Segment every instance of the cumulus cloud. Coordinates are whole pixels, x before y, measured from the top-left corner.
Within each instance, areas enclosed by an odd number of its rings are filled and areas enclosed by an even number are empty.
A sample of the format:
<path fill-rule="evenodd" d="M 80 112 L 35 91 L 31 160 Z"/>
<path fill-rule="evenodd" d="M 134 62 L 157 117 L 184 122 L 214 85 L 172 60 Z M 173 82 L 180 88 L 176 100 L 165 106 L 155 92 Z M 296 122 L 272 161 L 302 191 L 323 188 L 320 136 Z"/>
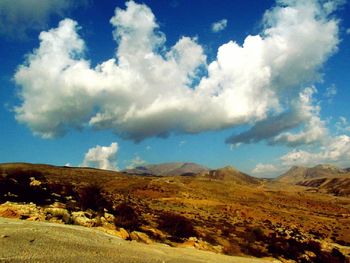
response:
<path fill-rule="evenodd" d="M 325 122 L 320 119 L 320 108 L 318 104 L 314 104 L 312 97 L 316 90 L 314 87 L 309 87 L 300 92 L 298 97 L 292 100 L 288 111 L 285 111 L 278 115 L 270 117 L 262 121 L 258 122 L 248 130 L 227 139 L 226 142 L 232 144 L 251 143 L 255 143 L 266 139 L 270 145 L 279 144 L 284 144 L 293 147 L 300 145 L 316 143 L 321 141 L 328 135 L 328 131 L 325 125 Z M 287 132 L 286 130 L 293 129 L 302 126 L 300 131 L 296 132 Z"/>
<path fill-rule="evenodd" d="M 268 177 L 273 177 L 277 174 L 276 173 L 280 171 L 275 165 L 270 164 L 266 164 L 258 163 L 255 168 L 252 170 L 252 174 L 258 177 L 265 177 L 270 178 Z"/>
<path fill-rule="evenodd" d="M 116 142 L 112 142 L 110 146 L 103 146 L 97 145 L 97 146 L 90 149 L 88 151 L 85 155 L 83 162 L 80 166 L 87 167 L 91 167 L 108 170 L 118 170 L 117 163 L 116 155 L 118 151 L 118 145 Z"/>
<path fill-rule="evenodd" d="M 0 0 L 0 34 L 8 36 L 12 38 L 24 38 L 30 30 L 41 30 L 47 27 L 48 21 L 51 15 L 57 15 L 62 16 L 71 9 L 87 3 L 87 0 L 80 0 L 76 1 L 66 0 L 15 0 L 17 1 L 9 0 Z"/>
<path fill-rule="evenodd" d="M 114 57 L 92 68 L 88 59 L 84 57 L 85 44 L 78 34 L 79 28 L 77 22 L 67 19 L 61 21 L 58 27 L 39 34 L 40 45 L 16 71 L 15 80 L 20 88 L 21 104 L 15 109 L 17 121 L 28 125 L 35 134 L 48 138 L 64 135 L 71 128 L 79 129 L 89 126 L 96 129 L 111 129 L 121 136 L 137 141 L 154 136 L 167 136 L 171 133 L 196 133 L 209 130 L 215 130 L 272 120 L 279 114 L 288 119 L 289 112 L 293 112 L 293 104 L 285 99 L 286 93 L 292 101 L 298 101 L 301 93 L 300 87 L 304 84 L 319 79 L 319 70 L 331 54 L 336 51 L 338 43 L 338 21 L 328 16 L 330 11 L 317 1 L 277 1 L 277 6 L 266 12 L 263 19 L 264 29 L 259 35 L 248 35 L 242 45 L 231 41 L 219 47 L 216 59 L 208 64 L 202 46 L 198 44 L 196 38 L 183 37 L 171 48 L 166 47 L 166 37 L 161 31 L 154 15 L 148 6 L 130 1 L 126 3 L 126 9 L 117 8 L 111 22 L 114 27 L 113 35 L 118 46 Z M 313 142 L 316 131 L 310 131 L 312 124 L 310 118 L 305 118 L 311 126 L 298 135 L 286 134 L 276 139 L 275 143 L 301 142 L 306 137 Z M 309 115 L 315 116 L 314 123 L 323 126 L 318 117 L 316 106 L 308 105 L 316 110 Z M 280 131 L 299 126 L 297 122 L 289 128 L 287 124 L 280 123 Z M 279 134 L 272 131 L 272 136 Z M 207 74 L 201 75 L 204 70 Z"/>
<path fill-rule="evenodd" d="M 326 89 L 326 90 L 324 94 L 324 95 L 326 98 L 330 98 L 334 97 L 337 93 L 337 89 L 335 85 L 334 84 L 330 86 Z"/>
<path fill-rule="evenodd" d="M 331 86 L 327 87 L 327 88 L 323 95 L 324 95 L 325 99 L 326 97 L 328 101 L 328 103 L 332 103 L 333 102 L 333 98 L 335 97 L 337 93 L 337 89 L 335 85 L 333 83 Z"/>
<path fill-rule="evenodd" d="M 322 163 L 329 163 L 336 164 L 341 166 L 345 165 L 349 165 L 350 151 L 350 137 L 346 135 L 340 135 L 330 139 L 319 151 L 311 151 L 299 150 L 295 149 L 280 158 L 284 166 L 301 165 L 316 165 Z"/>
<path fill-rule="evenodd" d="M 342 133 L 345 132 L 350 132 L 350 125 L 348 121 L 344 116 L 340 116 L 338 121 L 336 122 L 335 126 L 337 131 Z"/>
<path fill-rule="evenodd" d="M 140 157 L 141 156 L 136 155 L 135 158 L 128 162 L 130 163 L 125 167 L 128 169 L 132 169 L 146 164 L 147 162 Z"/>
<path fill-rule="evenodd" d="M 228 23 L 227 19 L 224 19 L 220 20 L 212 24 L 211 27 L 212 32 L 216 33 L 222 31 L 226 28 Z"/>
<path fill-rule="evenodd" d="M 320 164 L 333 164 L 342 167 L 349 167 L 350 151 L 350 137 L 347 135 L 337 135 L 339 136 L 329 137 L 323 143 L 321 147 L 313 147 L 313 149 L 294 149 L 288 152 L 280 157 L 274 163 L 266 164 L 259 163 L 252 171 L 253 174 L 259 176 L 276 176 L 281 174 L 289 169 L 293 166 L 308 166 L 306 167 L 314 166 Z"/>

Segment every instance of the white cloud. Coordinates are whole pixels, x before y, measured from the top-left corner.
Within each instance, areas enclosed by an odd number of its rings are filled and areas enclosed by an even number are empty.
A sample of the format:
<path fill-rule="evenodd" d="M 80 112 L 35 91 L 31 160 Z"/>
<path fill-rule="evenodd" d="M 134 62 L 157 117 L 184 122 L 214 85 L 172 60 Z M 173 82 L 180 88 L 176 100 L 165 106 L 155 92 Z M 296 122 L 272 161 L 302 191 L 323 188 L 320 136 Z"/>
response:
<path fill-rule="evenodd" d="M 332 85 L 327 88 L 325 93 L 324 94 L 325 97 L 330 98 L 334 97 L 337 93 L 337 89 L 335 85 L 334 84 Z"/>
<path fill-rule="evenodd" d="M 118 145 L 116 142 L 112 142 L 110 146 L 101 146 L 97 145 L 97 146 L 90 149 L 88 151 L 85 155 L 83 162 L 80 166 L 87 167 L 91 167 L 108 170 L 118 170 L 117 163 L 116 155 L 118 151 Z"/>
<path fill-rule="evenodd" d="M 204 51 L 195 38 L 183 37 L 170 49 L 165 46 L 166 36 L 159 31 L 159 27 L 153 14 L 147 6 L 130 1 L 126 3 L 126 9 L 117 8 L 111 23 L 115 27 L 114 36 L 118 46 L 115 57 L 92 68 L 89 61 L 84 56 L 85 44 L 78 34 L 78 26 L 76 22 L 66 19 L 60 22 L 59 27 L 40 34 L 40 45 L 16 71 L 15 80 L 20 87 L 21 104 L 16 109 L 16 117 L 19 122 L 27 124 L 34 133 L 46 138 L 60 136 L 72 128 L 80 129 L 87 126 L 97 129 L 111 129 L 122 136 L 136 141 L 153 136 L 166 136 L 173 132 L 178 133 L 196 133 L 209 130 L 216 130 L 246 124 L 252 124 L 277 115 L 283 110 L 288 113 L 291 104 L 285 100 L 286 92 L 291 100 L 298 100 L 302 84 L 319 79 L 319 70 L 331 54 L 336 51 L 338 43 L 338 21 L 328 17 L 328 14 L 317 1 L 297 1 L 278 1 L 278 5 L 264 14 L 265 29 L 259 35 L 247 37 L 242 46 L 233 41 L 224 44 L 219 48 L 216 60 L 207 65 Z M 208 70 L 207 76 L 202 77 L 203 68 Z M 295 141 L 300 141 L 299 137 L 291 139 Z"/>
<path fill-rule="evenodd" d="M 333 98 L 335 97 L 337 93 L 337 89 L 335 85 L 333 83 L 331 86 L 327 87 L 327 88 L 324 94 L 323 93 L 324 97 L 328 99 L 328 103 L 332 103 L 333 102 Z"/>
<path fill-rule="evenodd" d="M 341 116 L 340 118 L 339 116 L 339 121 L 336 122 L 335 127 L 337 131 L 342 133 L 345 132 L 350 132 L 350 125 L 347 119 L 343 116 Z"/>
<path fill-rule="evenodd" d="M 254 176 L 261 177 L 271 178 L 276 176 L 277 173 L 281 171 L 274 165 L 270 164 L 266 164 L 258 163 L 255 168 L 251 171 Z"/>
<path fill-rule="evenodd" d="M 346 34 L 350 34 L 350 29 L 349 27 L 346 31 Z"/>
<path fill-rule="evenodd" d="M 335 11 L 338 7 L 338 6 L 342 5 L 346 3 L 346 0 L 331 0 L 327 1 L 320 2 L 323 3 L 323 7 L 326 13 L 329 14 L 330 14 Z"/>
<path fill-rule="evenodd" d="M 327 138 L 328 134 L 328 130 L 325 125 L 325 121 L 321 120 L 319 115 L 320 113 L 320 109 L 319 105 L 312 105 L 312 95 L 316 92 L 315 88 L 307 88 L 299 94 L 300 103 L 295 107 L 294 107 L 301 119 L 301 122 L 305 123 L 302 131 L 296 133 L 288 132 L 284 132 L 273 138 L 271 142 L 272 144 L 279 143 L 285 144 L 289 146 L 295 147 L 295 146 L 307 144 L 320 143 Z"/>
<path fill-rule="evenodd" d="M 320 142 L 328 135 L 328 131 L 325 126 L 325 122 L 321 120 L 319 115 L 320 109 L 319 105 L 314 105 L 312 97 L 316 90 L 314 87 L 309 87 L 300 92 L 298 97 L 291 100 L 290 105 L 290 110 L 283 112 L 277 116 L 273 116 L 256 123 L 252 128 L 237 135 L 232 136 L 226 140 L 226 142 L 235 145 L 243 143 L 254 143 L 263 140 L 267 140 L 269 144 L 284 144 L 293 147 L 300 145 L 309 144 Z M 301 126 L 301 131 L 297 132 L 286 132 L 286 130 L 294 129 Z"/>
<path fill-rule="evenodd" d="M 26 37 L 28 31 L 33 30 L 41 30 L 47 27 L 48 21 L 51 15 L 56 15 L 63 16 L 68 11 L 79 6 L 86 4 L 88 0 L 79 0 L 77 1 L 65 0 L 6 0 L 0 0 L 0 34 L 8 36 L 12 38 L 21 38 Z"/>
<path fill-rule="evenodd" d="M 306 165 L 310 166 L 319 164 L 324 163 L 329 163 L 338 165 L 342 166 L 349 165 L 350 153 L 350 137 L 346 135 L 341 135 L 330 139 L 327 143 L 323 145 L 320 150 L 316 151 L 293 150 L 280 158 L 284 166 L 301 165 Z"/>
<path fill-rule="evenodd" d="M 263 164 L 259 163 L 252 171 L 252 173 L 258 176 L 276 176 L 281 174 L 289 169 L 293 166 L 308 166 L 306 167 L 314 166 L 320 164 L 331 164 L 336 165 L 340 167 L 350 167 L 350 137 L 346 135 L 339 135 L 334 137 L 328 137 L 326 141 L 324 141 L 321 147 L 315 147 L 312 149 L 307 150 L 299 149 L 294 149 L 280 157 L 276 164 Z"/>
<path fill-rule="evenodd" d="M 125 168 L 130 169 L 131 169 L 135 168 L 139 166 L 145 165 L 147 162 L 140 157 L 141 156 L 136 155 L 135 158 L 130 161 L 129 162 L 128 166 Z"/>
<path fill-rule="evenodd" d="M 183 140 L 179 142 L 178 146 L 180 147 L 184 146 L 187 142 L 186 140 Z"/>
<path fill-rule="evenodd" d="M 216 22 L 211 25 L 211 28 L 212 32 L 216 33 L 222 31 L 227 27 L 227 23 L 228 23 L 227 19 L 223 19 L 221 20 Z"/>

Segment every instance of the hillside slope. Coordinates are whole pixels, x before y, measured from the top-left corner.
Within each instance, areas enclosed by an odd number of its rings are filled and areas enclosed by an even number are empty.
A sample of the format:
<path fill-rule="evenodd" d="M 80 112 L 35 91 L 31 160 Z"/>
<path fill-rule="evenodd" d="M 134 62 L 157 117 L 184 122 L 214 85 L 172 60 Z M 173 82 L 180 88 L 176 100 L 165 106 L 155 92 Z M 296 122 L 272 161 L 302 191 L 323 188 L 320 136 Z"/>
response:
<path fill-rule="evenodd" d="M 184 246 L 230 255 L 246 255 L 258 257 L 272 257 L 298 261 L 307 256 L 312 263 L 317 259 L 321 262 L 344 262 L 344 257 L 350 253 L 350 199 L 345 197 L 337 197 L 319 193 L 308 192 L 309 188 L 291 184 L 282 184 L 277 181 L 261 180 L 251 177 L 231 167 L 201 173 L 195 176 L 140 176 L 96 169 L 59 167 L 44 165 L 20 164 L 0 164 L 0 216 L 31 220 L 83 225 L 89 227 L 98 227 L 122 236 L 126 239 L 139 240 L 140 236 L 152 242 L 158 242 L 177 247 Z"/>
<path fill-rule="evenodd" d="M 205 167 L 194 163 L 178 162 L 174 163 L 153 164 L 151 165 L 139 166 L 132 169 L 127 169 L 122 172 L 124 172 L 129 174 L 144 175 L 168 176 L 179 175 L 192 175 L 207 171 L 209 169 Z"/>
<path fill-rule="evenodd" d="M 5 237 L 0 239 L 0 261 L 9 262 L 114 262 L 119 263 L 126 262 L 142 263 L 165 262 L 194 263 L 198 262 L 249 263 L 262 263 L 273 262 L 269 260 L 227 256 L 214 253 L 186 248 L 174 248 L 158 244 L 148 245 L 123 240 L 119 238 L 96 230 L 73 226 L 36 222 L 22 221 L 0 218 L 0 235 Z"/>
<path fill-rule="evenodd" d="M 347 169 L 343 169 L 332 165 L 327 165 L 323 164 L 311 168 L 303 167 L 293 167 L 288 171 L 284 174 L 275 179 L 276 181 L 289 184 L 293 184 L 306 187 L 311 188 L 315 191 L 323 192 L 334 195 L 339 196 L 350 196 L 350 173 Z"/>
<path fill-rule="evenodd" d="M 243 185 L 257 185 L 261 183 L 261 180 L 257 178 L 248 175 L 242 172 L 231 166 L 228 166 L 223 168 L 215 170 L 209 170 L 211 171 L 201 173 L 200 176 L 211 179 L 216 180 L 228 181 Z"/>
<path fill-rule="evenodd" d="M 293 183 L 295 184 L 303 181 L 308 180 L 319 178 L 324 178 L 337 177 L 345 175 L 347 171 L 338 167 L 331 165 L 323 164 L 313 167 L 309 168 L 307 167 L 295 166 L 293 167 L 285 173 L 275 179 L 277 181 L 285 183 Z"/>

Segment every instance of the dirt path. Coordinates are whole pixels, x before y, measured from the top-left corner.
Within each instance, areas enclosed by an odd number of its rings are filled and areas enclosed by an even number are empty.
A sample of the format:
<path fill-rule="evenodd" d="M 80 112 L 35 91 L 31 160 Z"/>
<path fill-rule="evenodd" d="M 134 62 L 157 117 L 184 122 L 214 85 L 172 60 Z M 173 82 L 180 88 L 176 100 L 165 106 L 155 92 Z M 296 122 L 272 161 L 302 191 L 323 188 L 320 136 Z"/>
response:
<path fill-rule="evenodd" d="M 146 262 L 158 262 L 163 263 L 179 262 L 183 263 L 190 262 L 217 262 L 224 263 L 229 262 L 236 263 L 257 263 L 272 262 L 272 260 L 267 260 L 237 257 L 231 257 L 189 248 L 172 248 L 161 244 L 147 245 L 135 242 L 129 242 L 93 229 L 76 226 L 54 224 L 50 223 L 38 222 L 22 221 L 10 219 L 0 218 L 0 262 L 101 262 Z"/>

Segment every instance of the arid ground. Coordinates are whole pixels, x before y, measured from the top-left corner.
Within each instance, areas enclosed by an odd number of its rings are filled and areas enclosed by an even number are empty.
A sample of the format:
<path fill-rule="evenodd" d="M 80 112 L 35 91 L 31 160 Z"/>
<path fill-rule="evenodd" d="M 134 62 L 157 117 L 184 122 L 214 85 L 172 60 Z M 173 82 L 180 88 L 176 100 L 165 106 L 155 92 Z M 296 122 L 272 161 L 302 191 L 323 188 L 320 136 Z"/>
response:
<path fill-rule="evenodd" d="M 190 247 L 212 252 L 234 256 L 245 256 L 263 258 L 273 258 L 286 262 L 349 262 L 350 254 L 350 198 L 347 191 L 334 192 L 318 186 L 304 186 L 280 180 L 257 179 L 244 174 L 230 167 L 186 176 L 155 176 L 135 175 L 94 169 L 61 167 L 42 165 L 18 164 L 2 164 L 0 171 L 0 216 L 10 218 L 80 225 L 91 227 L 128 240 L 134 240 L 149 244 L 162 243 L 175 247 Z M 342 183 L 349 174 L 343 174 Z"/>

